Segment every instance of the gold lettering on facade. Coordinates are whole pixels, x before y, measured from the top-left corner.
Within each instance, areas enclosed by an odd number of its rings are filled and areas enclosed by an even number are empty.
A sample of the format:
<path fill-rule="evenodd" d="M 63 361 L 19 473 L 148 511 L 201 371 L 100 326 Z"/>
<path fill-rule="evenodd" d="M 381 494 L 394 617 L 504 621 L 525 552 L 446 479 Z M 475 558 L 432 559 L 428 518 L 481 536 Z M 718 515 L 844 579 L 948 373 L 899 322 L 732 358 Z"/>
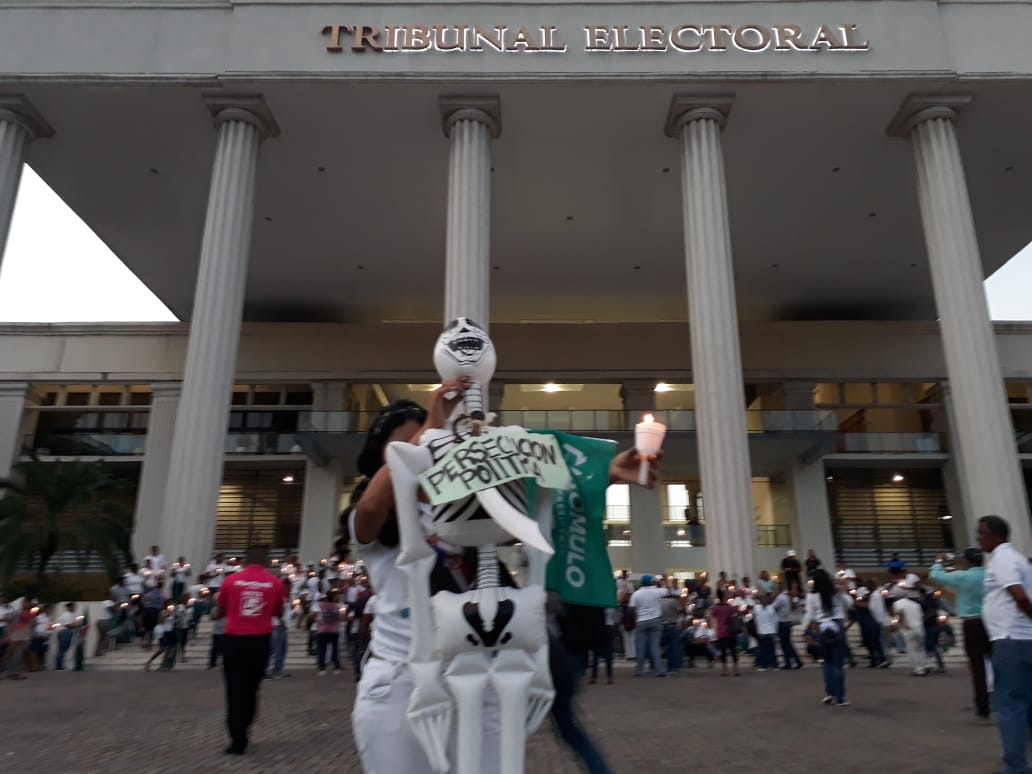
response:
<path fill-rule="evenodd" d="M 518 29 L 515 35 L 512 39 L 506 46 L 506 51 L 515 51 L 519 49 L 536 51 L 541 50 L 541 46 L 537 44 L 527 27 L 523 26 Z"/>
<path fill-rule="evenodd" d="M 871 43 L 862 36 L 856 24 L 802 26 L 793 24 L 768 25 L 752 23 L 743 25 L 720 24 L 683 24 L 672 28 L 651 24 L 636 26 L 623 24 L 609 25 L 583 25 L 585 52 L 726 52 L 732 50 L 749 54 L 790 52 L 865 52 L 871 50 Z M 508 53 L 547 52 L 566 52 L 568 48 L 557 25 L 511 27 L 507 25 L 482 26 L 465 24 L 449 25 L 341 25 L 325 25 L 321 30 L 327 53 L 341 53 L 346 47 L 345 36 L 351 36 L 350 49 L 355 52 L 491 52 Z"/>
<path fill-rule="evenodd" d="M 586 45 L 586 50 L 609 50 L 610 46 L 609 41 L 609 34 L 610 28 L 606 25 L 586 25 L 585 30 L 587 40 Z"/>
<path fill-rule="evenodd" d="M 865 40 L 861 41 L 856 39 L 857 25 L 853 24 L 849 24 L 839 27 L 843 32 L 845 43 L 845 48 L 854 51 L 866 51 L 870 49 L 870 43 Z"/>
<path fill-rule="evenodd" d="M 641 50 L 654 51 L 663 51 L 667 50 L 667 44 L 665 36 L 665 30 L 662 26 L 646 25 L 640 27 L 642 39 Z"/>
<path fill-rule="evenodd" d="M 497 33 L 493 36 L 485 30 L 487 29 L 478 26 L 474 28 L 474 42 L 470 50 L 477 51 L 484 50 L 481 41 L 485 42 L 497 51 L 504 51 L 504 45 L 505 31 L 509 28 L 505 25 L 498 25 L 493 28 Z"/>
<path fill-rule="evenodd" d="M 438 50 L 445 51 L 465 50 L 466 46 L 466 33 L 469 28 L 468 25 L 458 25 L 454 27 L 436 25 L 433 27 L 435 35 L 435 44 Z M 447 43 L 445 36 L 447 31 L 455 31 L 455 43 Z"/>
<path fill-rule="evenodd" d="M 829 50 L 840 49 L 844 48 L 844 44 L 839 42 L 834 29 L 828 25 L 821 25 L 810 46 L 814 50 L 820 50 L 822 46 Z"/>
<path fill-rule="evenodd" d="M 679 51 L 688 52 L 694 52 L 701 51 L 703 46 L 702 38 L 703 32 L 701 28 L 695 25 L 683 25 L 674 29 L 671 33 L 670 38 L 671 46 Z M 691 32 L 700 38 L 699 42 L 693 45 L 685 44 L 683 36 L 685 32 Z"/>
<path fill-rule="evenodd" d="M 340 52 L 344 50 L 340 39 L 345 32 L 351 33 L 353 27 L 342 25 L 328 25 L 322 28 L 321 34 L 325 35 L 329 35 L 329 41 L 326 46 L 327 52 Z"/>
<path fill-rule="evenodd" d="M 352 47 L 352 51 L 363 51 L 367 47 L 376 51 L 382 51 L 383 45 L 378 41 L 381 31 L 378 27 L 366 25 L 354 27 L 354 41 Z"/>

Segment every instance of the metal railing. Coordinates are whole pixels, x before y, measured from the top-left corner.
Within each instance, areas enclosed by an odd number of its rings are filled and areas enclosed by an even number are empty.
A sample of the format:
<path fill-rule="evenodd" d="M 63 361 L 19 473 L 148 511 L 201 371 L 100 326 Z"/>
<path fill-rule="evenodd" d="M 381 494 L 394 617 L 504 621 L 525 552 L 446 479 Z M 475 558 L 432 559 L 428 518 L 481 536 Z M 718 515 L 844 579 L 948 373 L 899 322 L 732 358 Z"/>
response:
<path fill-rule="evenodd" d="M 841 439 L 836 449 L 837 452 L 856 453 L 940 453 L 945 451 L 942 433 L 887 433 L 865 432 L 849 432 L 841 434 Z"/>
<path fill-rule="evenodd" d="M 531 429 L 551 429 L 572 432 L 630 432 L 641 419 L 643 412 L 601 409 L 503 410 L 497 412 L 497 426 L 515 425 Z M 748 432 L 761 433 L 798 432 L 834 432 L 838 429 L 834 412 L 822 410 L 789 411 L 785 410 L 747 410 L 746 415 Z M 309 432 L 335 432 L 340 433 L 365 432 L 379 414 L 375 412 L 341 411 L 306 411 L 299 414 L 298 430 Z M 665 424 L 670 432 L 697 432 L 696 414 L 695 410 L 657 410 L 651 412 L 656 420 Z"/>
<path fill-rule="evenodd" d="M 23 448 L 30 448 L 39 456 L 103 457 L 124 456 L 141 456 L 145 453 L 146 434 L 142 432 L 128 431 L 122 432 L 95 433 L 91 432 L 51 433 L 26 436 Z M 296 433 L 268 432 L 247 432 L 243 433 L 228 433 L 224 445 L 224 454 L 300 454 L 304 451 L 298 443 Z"/>
<path fill-rule="evenodd" d="M 784 524 L 772 524 L 768 525 L 756 525 L 756 543 L 758 547 L 765 548 L 788 547 L 793 546 L 791 529 L 790 525 Z"/>

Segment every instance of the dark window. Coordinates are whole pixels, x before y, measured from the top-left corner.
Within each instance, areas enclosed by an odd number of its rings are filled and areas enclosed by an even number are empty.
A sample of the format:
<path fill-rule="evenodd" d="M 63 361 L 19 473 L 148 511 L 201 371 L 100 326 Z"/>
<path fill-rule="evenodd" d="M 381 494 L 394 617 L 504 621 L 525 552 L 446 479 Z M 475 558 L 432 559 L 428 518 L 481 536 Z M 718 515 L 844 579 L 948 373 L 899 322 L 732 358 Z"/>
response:
<path fill-rule="evenodd" d="M 101 392 L 98 397 L 98 405 L 105 406 L 117 406 L 122 405 L 122 400 L 123 394 L 119 392 Z"/>
<path fill-rule="evenodd" d="M 285 395 L 285 405 L 311 405 L 313 400 L 313 393 L 309 390 L 304 391 L 288 391 Z"/>
<path fill-rule="evenodd" d="M 84 406 L 89 405 L 90 392 L 69 392 L 66 396 L 65 405 L 72 406 Z"/>
<path fill-rule="evenodd" d="M 152 401 L 152 392 L 131 392 L 129 398 L 129 405 L 137 406 L 140 405 L 150 405 Z"/>

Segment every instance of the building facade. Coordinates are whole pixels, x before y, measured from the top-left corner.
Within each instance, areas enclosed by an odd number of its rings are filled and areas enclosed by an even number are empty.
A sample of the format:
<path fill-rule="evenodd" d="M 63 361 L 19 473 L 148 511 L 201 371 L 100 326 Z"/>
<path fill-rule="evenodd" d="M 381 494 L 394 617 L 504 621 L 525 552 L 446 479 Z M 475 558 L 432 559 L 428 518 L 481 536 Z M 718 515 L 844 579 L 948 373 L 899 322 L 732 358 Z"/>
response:
<path fill-rule="evenodd" d="M 726 570 L 735 576 L 773 567 L 788 546 L 873 567 L 897 549 L 919 564 L 940 549 L 970 543 L 971 519 L 986 512 L 1009 517 L 1018 546 L 1032 551 L 1026 464 L 1032 337 L 1026 327 L 990 325 L 981 281 L 1031 239 L 1032 157 L 1024 113 L 1032 109 L 1032 54 L 1024 43 L 1032 3 L 977 1 L 452 4 L 447 2 L 358 4 L 282 0 L 0 0 L 0 244 L 5 241 L 22 164 L 30 163 L 187 325 L 7 327 L 0 333 L 0 469 L 27 443 L 40 457 L 104 457 L 136 482 L 136 543 L 201 562 L 216 546 L 235 549 L 257 536 L 312 557 L 325 551 L 369 413 L 393 397 L 418 395 L 435 381 L 429 355 L 440 322 L 463 314 L 491 326 L 501 359 L 490 402 L 506 421 L 602 435 L 626 442 L 641 413 L 658 410 L 671 429 L 659 490 L 612 489 L 607 524 L 615 564 L 643 570 Z"/>

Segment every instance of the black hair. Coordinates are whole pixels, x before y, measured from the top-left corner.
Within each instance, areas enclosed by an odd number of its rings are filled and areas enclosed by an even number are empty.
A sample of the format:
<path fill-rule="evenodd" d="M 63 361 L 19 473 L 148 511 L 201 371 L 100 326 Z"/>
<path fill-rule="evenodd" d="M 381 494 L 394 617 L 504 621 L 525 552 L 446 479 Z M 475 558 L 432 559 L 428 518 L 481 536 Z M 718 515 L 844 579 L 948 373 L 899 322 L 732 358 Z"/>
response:
<path fill-rule="evenodd" d="M 414 421 L 422 424 L 428 415 L 425 409 L 412 400 L 396 400 L 382 409 L 367 431 L 365 442 L 357 460 L 357 468 L 364 477 L 371 478 L 383 465 L 383 451 L 387 440 L 396 429 L 407 422 Z"/>
<path fill-rule="evenodd" d="M 1000 538 L 1005 542 L 1009 539 L 1009 525 L 1004 519 L 997 515 L 986 515 L 979 518 L 979 523 L 983 524 L 990 533 Z"/>
<path fill-rule="evenodd" d="M 357 460 L 357 468 L 364 477 L 353 490 L 348 508 L 340 515 L 342 537 L 350 537 L 349 523 L 350 516 L 368 485 L 371 478 L 384 465 L 383 456 L 386 442 L 395 430 L 407 422 L 414 421 L 420 424 L 426 421 L 427 413 L 423 407 L 413 401 L 403 399 L 392 402 L 382 409 L 367 431 L 366 438 Z M 377 538 L 382 545 L 389 547 L 398 546 L 400 539 L 396 518 L 388 518 Z"/>
<path fill-rule="evenodd" d="M 814 592 L 820 595 L 823 611 L 829 615 L 832 613 L 835 590 L 830 576 L 824 569 L 819 569 L 814 573 L 813 580 L 813 588 Z"/>

